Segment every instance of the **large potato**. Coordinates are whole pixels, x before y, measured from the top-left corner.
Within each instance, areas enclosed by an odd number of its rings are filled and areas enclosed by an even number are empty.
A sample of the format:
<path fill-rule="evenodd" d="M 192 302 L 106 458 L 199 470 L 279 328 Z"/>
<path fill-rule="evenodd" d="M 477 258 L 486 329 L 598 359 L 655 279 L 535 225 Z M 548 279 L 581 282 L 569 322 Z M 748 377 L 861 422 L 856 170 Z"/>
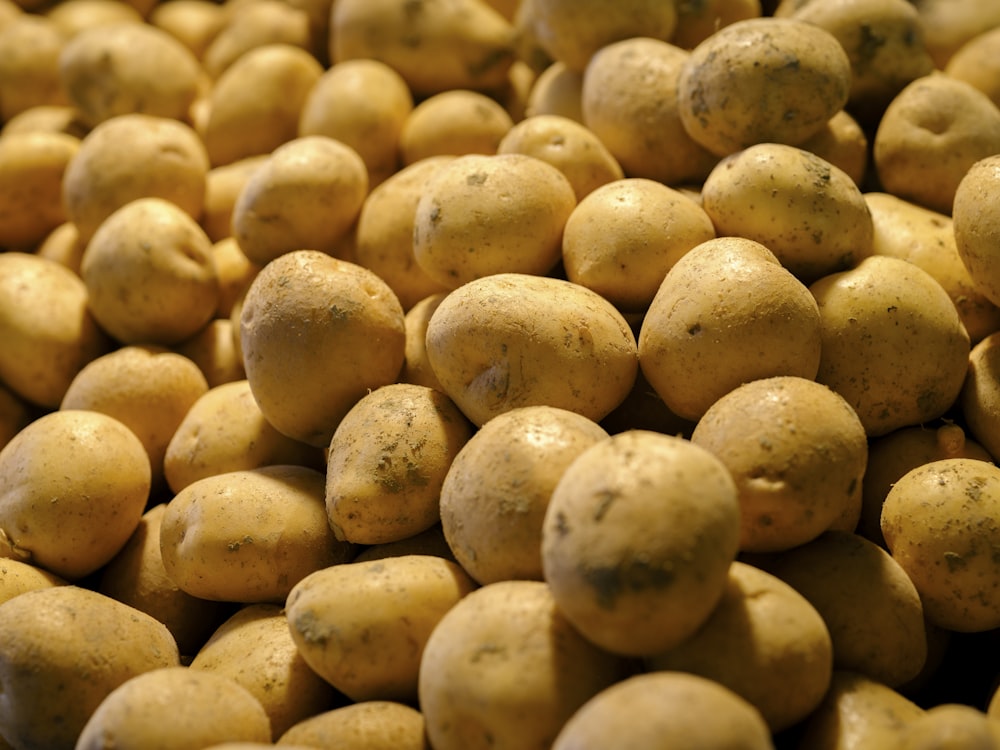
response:
<path fill-rule="evenodd" d="M 429 321 L 426 334 L 427 355 L 432 368 L 445 391 L 474 424 L 479 425 L 499 414 L 520 406 L 547 405 L 572 410 L 599 422 L 629 394 L 639 369 L 635 337 L 622 315 L 608 302 L 587 288 L 559 279 L 507 273 L 488 276 L 461 286 L 442 300 Z"/>

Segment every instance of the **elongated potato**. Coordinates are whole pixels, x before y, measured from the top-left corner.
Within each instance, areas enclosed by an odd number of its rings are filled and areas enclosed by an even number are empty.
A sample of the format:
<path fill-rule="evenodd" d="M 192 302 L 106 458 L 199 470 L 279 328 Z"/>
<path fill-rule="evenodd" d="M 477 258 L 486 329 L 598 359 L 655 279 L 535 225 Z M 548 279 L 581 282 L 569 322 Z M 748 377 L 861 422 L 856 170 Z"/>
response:
<path fill-rule="evenodd" d="M 424 717 L 419 710 L 410 705 L 392 701 L 373 700 L 351 704 L 320 713 L 302 720 L 288 729 L 275 744 L 288 750 L 335 746 L 340 750 L 431 750 L 426 738 Z"/>

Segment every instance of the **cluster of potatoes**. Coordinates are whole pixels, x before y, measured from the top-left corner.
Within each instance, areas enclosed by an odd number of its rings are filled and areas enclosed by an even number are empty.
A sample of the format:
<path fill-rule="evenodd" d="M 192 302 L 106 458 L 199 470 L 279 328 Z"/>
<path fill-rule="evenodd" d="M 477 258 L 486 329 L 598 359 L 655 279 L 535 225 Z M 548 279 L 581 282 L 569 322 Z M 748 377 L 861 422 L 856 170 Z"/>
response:
<path fill-rule="evenodd" d="M 958 0 L 0 0 L 0 750 L 248 750 L 265 747 L 412 750 L 1000 748 L 997 636 L 1000 627 L 1000 4 Z"/>

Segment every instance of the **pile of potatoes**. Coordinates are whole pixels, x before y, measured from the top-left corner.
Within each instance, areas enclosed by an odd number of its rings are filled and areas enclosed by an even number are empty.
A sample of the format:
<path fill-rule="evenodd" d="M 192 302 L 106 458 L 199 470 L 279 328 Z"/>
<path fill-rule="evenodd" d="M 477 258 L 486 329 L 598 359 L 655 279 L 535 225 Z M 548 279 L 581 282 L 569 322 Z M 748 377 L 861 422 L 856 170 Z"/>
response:
<path fill-rule="evenodd" d="M 411 750 L 1000 748 L 1000 128 L 1000 3 L 957 0 L 0 0 L 0 750 L 247 750 L 264 747 Z"/>

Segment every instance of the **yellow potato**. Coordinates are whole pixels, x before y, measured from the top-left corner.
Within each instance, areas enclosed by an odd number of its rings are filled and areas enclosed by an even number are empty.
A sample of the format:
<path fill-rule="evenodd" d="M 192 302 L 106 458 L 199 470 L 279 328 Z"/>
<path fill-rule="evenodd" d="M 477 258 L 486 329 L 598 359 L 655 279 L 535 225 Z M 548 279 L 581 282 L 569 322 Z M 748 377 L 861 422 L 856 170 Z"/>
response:
<path fill-rule="evenodd" d="M 677 83 L 677 95 L 680 119 L 691 138 L 717 156 L 723 157 L 753 145 L 768 142 L 796 146 L 820 131 L 827 121 L 847 104 L 852 78 L 850 61 L 843 47 L 834 35 L 820 27 L 790 18 L 761 17 L 738 21 L 722 28 L 695 47 L 682 65 Z"/>
<path fill-rule="evenodd" d="M 386 700 L 414 703 L 417 698 L 418 675 L 425 644 L 443 616 L 476 587 L 475 581 L 454 562 L 435 556 L 418 554 L 390 557 L 374 561 L 338 565 L 317 571 L 301 580 L 290 592 L 285 603 L 288 630 L 303 659 L 320 676 L 353 701 Z"/>
<path fill-rule="evenodd" d="M 369 270 L 310 249 L 289 252 L 265 266 L 255 278 L 240 309 L 240 341 L 248 382 L 264 416 L 282 434 L 318 447 L 327 446 L 341 419 L 368 391 L 396 381 L 403 364 L 405 340 L 404 314 L 400 303 L 386 283 Z M 288 335 L 290 329 L 297 331 L 294 337 Z"/>
<path fill-rule="evenodd" d="M 148 454 L 137 436 L 117 419 L 97 412 L 61 409 L 38 418 L 18 433 L 0 453 L 0 555 L 31 563 L 68 580 L 78 580 L 102 568 L 123 547 L 137 527 L 150 494 L 151 476 Z"/>
<path fill-rule="evenodd" d="M 521 154 L 468 154 L 456 158 L 440 167 L 428 182 L 416 208 L 413 233 L 413 251 L 418 265 L 435 281 L 452 289 L 473 280 L 500 273 L 548 274 L 560 259 L 563 228 L 576 203 L 573 186 L 560 170 L 541 159 Z"/>
<path fill-rule="evenodd" d="M 67 39 L 72 37 L 95 26 L 123 22 L 140 23 L 144 20 L 143 15 L 134 6 L 114 0 L 67 0 L 44 10 L 46 17 L 53 21 Z"/>
<path fill-rule="evenodd" d="M 1000 394 L 998 390 L 1000 362 L 997 358 L 1000 353 L 1000 332 L 994 332 L 975 345 L 970 352 L 968 371 L 960 394 L 958 406 L 972 436 L 983 445 L 995 462 L 1000 457 Z"/>
<path fill-rule="evenodd" d="M 430 750 L 425 734 L 425 721 L 419 710 L 409 705 L 392 701 L 363 701 L 327 711 L 303 720 L 290 728 L 278 739 L 277 745 L 288 750 L 335 746 L 340 750 Z"/>
<path fill-rule="evenodd" d="M 399 149 L 403 164 L 408 165 L 433 156 L 476 154 L 488 155 L 495 154 L 501 141 L 514 124 L 510 115 L 500 103 L 485 94 L 473 90 L 455 89 L 433 95 L 418 103 L 403 123 L 399 136 Z"/>
<path fill-rule="evenodd" d="M 609 435 L 596 423 L 576 413 L 547 406 L 534 406 L 511 410 L 487 421 L 460 450 L 449 468 L 440 492 L 440 514 L 444 535 L 456 559 L 481 584 L 510 579 L 543 580 L 541 541 L 544 517 L 553 490 L 569 464 L 585 449 Z"/>
<path fill-rule="evenodd" d="M 555 115 L 583 124 L 582 97 L 583 73 L 571 70 L 563 63 L 556 61 L 550 63 L 537 75 L 530 88 L 525 105 L 525 118 L 540 115 Z M 522 7 L 528 4 L 522 0 Z"/>
<path fill-rule="evenodd" d="M 717 457 L 727 469 L 738 489 L 741 518 L 740 550 L 752 552 L 784 551 L 813 540 L 847 514 L 857 519 L 861 506 L 862 481 L 867 459 L 867 440 L 861 421 L 846 400 L 824 385 L 797 376 L 781 376 L 751 381 L 736 388 L 711 405 L 692 431 L 691 442 Z"/>
<path fill-rule="evenodd" d="M 319 51 L 313 43 L 309 17 L 305 10 L 292 4 L 275 0 L 258 0 L 242 4 L 239 10 L 225 14 L 225 21 L 207 44 L 201 58 L 204 70 L 215 81 L 241 56 L 259 47 L 270 44 L 284 44 L 304 49 L 312 55 Z"/>
<path fill-rule="evenodd" d="M 233 209 L 239 195 L 251 174 L 269 158 L 269 152 L 246 157 L 229 163 L 211 168 L 205 175 L 205 192 L 200 222 L 211 240 L 215 242 L 231 237 Z"/>
<path fill-rule="evenodd" d="M 82 258 L 86 245 L 80 239 L 79 233 L 76 227 L 72 222 L 66 221 L 55 228 L 37 245 L 34 251 L 35 255 L 54 261 L 64 266 L 78 275 Z"/>
<path fill-rule="evenodd" d="M 33 107 L 43 105 L 69 105 L 68 97 L 61 84 L 59 72 L 59 57 L 65 40 L 56 23 L 41 15 L 34 13 L 22 13 L 0 28 L 0 121 L 5 122 L 14 116 Z"/>
<path fill-rule="evenodd" d="M 176 0 L 170 3 L 157 3 L 150 12 L 148 19 L 149 23 L 170 34 L 184 45 L 201 61 L 208 46 L 225 24 L 226 18 L 223 5 L 209 0 Z"/>
<path fill-rule="evenodd" d="M 610 303 L 587 288 L 558 279 L 510 273 L 487 276 L 448 293 L 431 316 L 426 333 L 427 358 L 443 389 L 477 427 L 492 417 L 520 406 L 546 405 L 567 409 L 599 421 L 623 401 L 633 387 L 638 369 L 637 349 L 633 333 L 625 320 Z"/>
<path fill-rule="evenodd" d="M 324 474 L 311 468 L 291 465 L 279 465 L 225 473 L 197 480 L 178 492 L 167 505 L 160 531 L 161 554 L 167 575 L 185 592 L 200 598 L 241 603 L 274 603 L 283 602 L 296 583 L 314 571 L 344 562 L 351 556 L 351 545 L 337 541 L 327 522 L 323 500 Z"/>
<path fill-rule="evenodd" d="M 179 655 L 175 642 L 166 627 L 148 615 L 94 591 L 76 586 L 56 586 L 24 593 L 0 605 L 0 627 L 5 636 L 0 643 L 0 681 L 5 699 L 0 703 L 0 733 L 15 749 L 73 748 L 87 721 L 107 695 L 131 678 L 155 669 L 179 666 Z"/>
<path fill-rule="evenodd" d="M 26 592 L 68 584 L 65 580 L 36 566 L 15 559 L 5 558 L 0 558 L 0 604 Z"/>
<path fill-rule="evenodd" d="M 952 210 L 954 241 L 960 257 L 977 289 L 996 305 L 1000 305 L 1000 264 L 997 252 L 997 242 L 1000 237 L 1000 213 L 990 199 L 1000 181 L 1000 154 L 985 157 L 974 163 L 962 177 L 955 192 Z"/>
<path fill-rule="evenodd" d="M 657 289 L 641 325 L 638 338 L 639 360 L 645 377 L 671 411 L 689 420 L 698 420 L 715 402 L 737 387 L 752 380 L 783 375 L 814 379 L 819 367 L 821 352 L 820 318 L 817 304 L 806 286 L 780 264 L 774 254 L 760 243 L 739 237 L 721 237 L 698 244 L 677 260 Z"/>
<path fill-rule="evenodd" d="M 916 4 L 924 28 L 925 42 L 938 68 L 944 69 L 954 54 L 967 42 L 979 34 L 1000 25 L 1000 9 L 990 4 L 983 4 L 977 0 L 921 0 Z"/>
<path fill-rule="evenodd" d="M 72 380 L 84 365 L 111 349 L 112 342 L 97 323 L 88 306 L 88 294 L 85 284 L 73 271 L 52 260 L 25 253 L 10 251 L 0 254 L 0 341 L 0 381 L 17 396 L 34 405 L 49 409 L 57 408 Z"/>
<path fill-rule="evenodd" d="M 969 83 L 984 93 L 996 104 L 1000 107 L 1000 26 L 983 31 L 970 39 L 957 50 L 949 59 L 943 71 L 950 76 Z"/>
<path fill-rule="evenodd" d="M 213 241 L 211 256 L 215 267 L 219 292 L 219 301 L 215 312 L 216 318 L 229 318 L 236 300 L 242 296 L 260 269 L 260 265 L 252 262 L 245 254 L 234 237 L 227 236 Z M 211 238 L 211 233 L 206 230 L 206 234 Z M 205 222 L 201 221 L 204 229 Z"/>
<path fill-rule="evenodd" d="M 1000 747 L 1000 723 L 978 708 L 960 703 L 944 702 L 930 707 L 923 714 L 916 718 L 902 731 L 898 746 L 902 750 L 928 750 L 945 747 L 974 747 L 993 748 Z"/>
<path fill-rule="evenodd" d="M 429 322 L 434 312 L 447 295 L 446 291 L 431 294 L 417 302 L 407 311 L 404 319 L 405 329 L 405 361 L 399 377 L 399 382 L 421 385 L 444 391 L 430 364 L 426 347 L 426 334 Z"/>
<path fill-rule="evenodd" d="M 505 581 L 488 584 L 466 595 L 443 616 L 428 639 L 422 657 L 419 676 L 419 702 L 425 718 L 427 737 L 434 750 L 486 750 L 490 748 L 550 748 L 562 726 L 582 704 L 626 675 L 624 662 L 588 641 L 568 622 L 544 581 Z"/>
<path fill-rule="evenodd" d="M 12 135 L 19 132 L 34 132 L 41 131 L 62 133 L 81 138 L 85 135 L 88 129 L 80 120 L 79 114 L 75 107 L 63 104 L 42 104 L 27 108 L 7 120 L 0 132 L 0 136 Z"/>
<path fill-rule="evenodd" d="M 800 144 L 801 148 L 836 166 L 847 174 L 859 187 L 863 185 L 868 174 L 869 163 L 868 136 L 856 119 L 845 110 L 841 110 L 832 117 L 824 128 Z"/>
<path fill-rule="evenodd" d="M 736 22 L 765 15 L 761 0 L 705 0 L 701 2 L 691 3 L 683 2 L 677 4 L 677 26 L 669 41 L 676 46 L 686 49 L 692 49 L 723 27 Z"/>
<path fill-rule="evenodd" d="M 430 555 L 440 557 L 453 562 L 457 562 L 445 538 L 440 522 L 423 532 L 401 540 L 374 545 L 366 547 L 353 558 L 352 562 L 370 562 L 387 558 L 408 555 Z"/>
<path fill-rule="evenodd" d="M 236 349 L 233 322 L 227 317 L 214 319 L 192 337 L 176 345 L 173 350 L 192 361 L 202 373 L 209 387 L 245 379 L 245 370 L 241 357 Z"/>

